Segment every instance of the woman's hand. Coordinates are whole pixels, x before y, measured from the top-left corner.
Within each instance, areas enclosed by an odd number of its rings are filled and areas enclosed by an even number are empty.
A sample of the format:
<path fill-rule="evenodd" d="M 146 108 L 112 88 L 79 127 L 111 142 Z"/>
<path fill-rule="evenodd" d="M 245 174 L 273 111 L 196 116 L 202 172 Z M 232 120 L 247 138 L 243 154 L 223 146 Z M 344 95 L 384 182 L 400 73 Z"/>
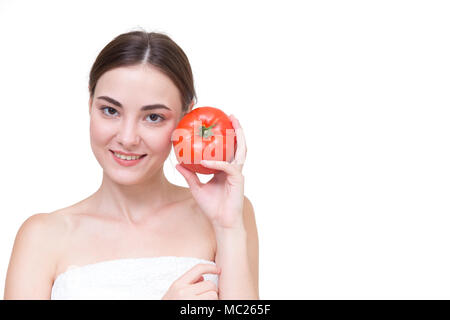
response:
<path fill-rule="evenodd" d="M 214 282 L 210 281 L 211 280 L 204 281 L 202 274 L 209 273 L 220 273 L 219 269 L 217 265 L 207 264 L 197 264 L 191 269 L 175 281 L 173 283 L 163 297 L 162 300 L 218 300 L 218 289 Z"/>
<path fill-rule="evenodd" d="M 210 220 L 214 228 L 220 228 L 224 229 L 233 228 L 243 228 L 244 179 L 242 174 L 242 170 L 246 156 L 247 150 L 244 134 L 239 122 L 233 115 L 229 116 L 236 134 L 237 146 L 235 155 L 233 161 L 230 163 L 226 161 L 208 161 L 202 160 L 201 164 L 205 167 L 220 170 L 214 177 L 205 184 L 201 183 L 196 173 L 190 171 L 177 164 L 176 168 L 185 178 L 190 188 L 192 194 L 201 209 Z"/>

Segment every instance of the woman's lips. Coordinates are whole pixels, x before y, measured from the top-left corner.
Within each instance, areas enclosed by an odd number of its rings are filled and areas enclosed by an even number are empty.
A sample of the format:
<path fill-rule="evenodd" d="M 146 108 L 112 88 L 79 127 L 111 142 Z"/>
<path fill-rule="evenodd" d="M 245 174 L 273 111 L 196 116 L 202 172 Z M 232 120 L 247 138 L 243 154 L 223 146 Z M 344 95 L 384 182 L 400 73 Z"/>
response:
<path fill-rule="evenodd" d="M 142 161 L 142 159 L 146 157 L 146 154 L 142 156 L 138 159 L 134 160 L 125 160 L 117 157 L 111 149 L 110 151 L 112 155 L 112 156 L 117 163 L 121 165 L 126 167 L 131 166 L 133 166 L 137 164 Z"/>
<path fill-rule="evenodd" d="M 110 149 L 110 151 L 123 155 L 128 156 L 142 156 L 147 154 L 143 154 L 129 153 L 118 150 L 114 150 Z"/>

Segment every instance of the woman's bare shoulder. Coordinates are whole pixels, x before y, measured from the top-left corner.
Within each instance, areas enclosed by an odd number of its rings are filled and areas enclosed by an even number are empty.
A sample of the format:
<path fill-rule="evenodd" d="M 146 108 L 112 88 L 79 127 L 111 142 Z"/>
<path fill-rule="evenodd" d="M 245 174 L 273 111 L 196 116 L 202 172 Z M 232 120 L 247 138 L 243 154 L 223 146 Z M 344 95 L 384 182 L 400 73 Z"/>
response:
<path fill-rule="evenodd" d="M 69 206 L 68 208 L 59 209 L 48 213 L 37 213 L 32 215 L 25 220 L 20 227 L 15 241 L 24 246 L 36 247 L 39 252 L 46 255 L 56 261 L 60 255 L 65 250 L 65 246 L 70 239 L 70 236 L 73 230 L 75 216 Z"/>
<path fill-rule="evenodd" d="M 19 230 L 18 234 L 20 235 L 26 233 L 38 233 L 43 236 L 52 236 L 56 232 L 64 230 L 59 230 L 65 227 L 65 219 L 60 215 L 55 212 L 50 213 L 37 213 L 32 215 L 25 220 L 22 224 Z"/>
<path fill-rule="evenodd" d="M 27 252 L 33 252 L 37 256 L 45 256 L 48 263 L 55 264 L 58 258 L 65 248 L 65 245 L 70 235 L 73 223 L 72 215 L 65 209 L 60 209 L 55 211 L 47 213 L 37 213 L 32 215 L 25 220 L 20 227 L 17 233 L 14 245 L 14 255 L 28 255 Z"/>
<path fill-rule="evenodd" d="M 55 244 L 61 244 L 61 240 L 66 236 L 69 225 L 69 220 L 67 216 L 56 211 L 49 213 L 37 213 L 32 215 L 25 220 L 20 227 L 17 233 L 16 242 L 22 242 L 31 244 L 38 243 L 41 245 L 45 245 L 42 250 L 46 249 L 52 251 L 51 249 L 57 245 Z"/>
<path fill-rule="evenodd" d="M 32 215 L 25 220 L 20 227 L 16 235 L 7 272 L 4 295 L 5 299 L 32 299 L 49 298 L 51 287 L 54 277 L 54 272 L 58 255 L 61 249 L 67 226 L 63 217 L 52 213 L 38 213 Z"/>

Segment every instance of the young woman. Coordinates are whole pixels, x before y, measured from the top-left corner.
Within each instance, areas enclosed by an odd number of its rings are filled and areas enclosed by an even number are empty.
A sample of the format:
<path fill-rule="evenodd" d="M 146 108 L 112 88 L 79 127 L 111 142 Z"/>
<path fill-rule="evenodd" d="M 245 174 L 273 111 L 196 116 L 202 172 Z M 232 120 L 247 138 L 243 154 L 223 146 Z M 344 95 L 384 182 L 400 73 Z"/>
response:
<path fill-rule="evenodd" d="M 233 162 L 214 162 L 201 164 L 220 171 L 207 183 L 203 185 L 195 174 L 178 165 L 177 169 L 187 181 L 189 189 L 169 183 L 164 174 L 163 165 L 172 148 L 171 135 L 181 118 L 192 109 L 196 96 L 191 68 L 187 57 L 180 47 L 165 34 L 134 31 L 119 35 L 101 51 L 91 69 L 89 83 L 90 140 L 93 153 L 103 169 L 103 180 L 98 190 L 87 198 L 71 206 L 52 212 L 32 215 L 20 227 L 15 240 L 7 273 L 4 299 L 259 299 L 258 278 L 258 238 L 253 208 L 250 201 L 244 195 L 244 179 L 242 169 L 246 154 L 246 145 L 241 126 L 235 117 L 229 116 L 236 131 L 237 149 Z"/>

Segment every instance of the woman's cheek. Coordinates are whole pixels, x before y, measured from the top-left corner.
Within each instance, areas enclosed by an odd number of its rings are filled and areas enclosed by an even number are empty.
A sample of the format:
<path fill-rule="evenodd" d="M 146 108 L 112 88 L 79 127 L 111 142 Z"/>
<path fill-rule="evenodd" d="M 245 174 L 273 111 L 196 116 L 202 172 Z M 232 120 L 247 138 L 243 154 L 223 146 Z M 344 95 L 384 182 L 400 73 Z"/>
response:
<path fill-rule="evenodd" d="M 90 123 L 90 129 L 91 143 L 96 146 L 103 147 L 107 146 L 110 140 L 113 133 L 113 129 L 111 125 L 107 125 L 100 119 L 92 119 Z"/>
<path fill-rule="evenodd" d="M 170 154 L 172 144 L 171 143 L 171 134 L 170 130 L 165 130 L 159 132 L 155 131 L 148 135 L 147 144 L 153 151 L 159 154 L 163 157 L 168 156 L 169 152 Z"/>
<path fill-rule="evenodd" d="M 110 126 L 104 124 L 102 119 L 91 119 L 90 126 L 90 138 L 91 148 L 95 157 L 101 166 L 103 167 L 105 160 L 106 162 L 108 151 L 109 153 L 108 146 L 110 145 L 111 139 L 113 135 L 113 131 Z"/>

